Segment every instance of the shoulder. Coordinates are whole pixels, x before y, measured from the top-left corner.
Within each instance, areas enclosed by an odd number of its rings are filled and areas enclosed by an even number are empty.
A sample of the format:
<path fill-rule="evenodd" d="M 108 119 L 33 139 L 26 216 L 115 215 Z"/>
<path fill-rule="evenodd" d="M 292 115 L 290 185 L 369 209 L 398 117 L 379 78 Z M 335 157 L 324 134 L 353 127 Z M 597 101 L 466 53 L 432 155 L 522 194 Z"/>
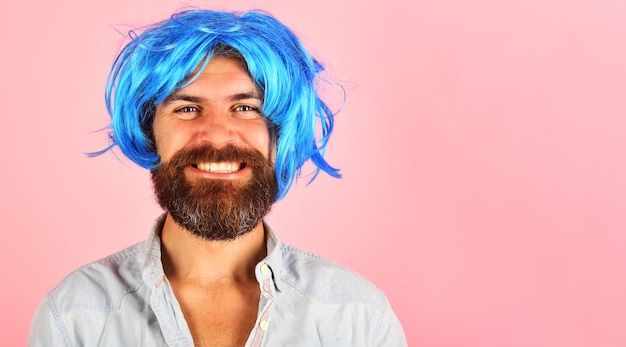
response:
<path fill-rule="evenodd" d="M 64 278 L 48 295 L 48 302 L 53 312 L 57 314 L 62 314 L 74 309 L 101 310 L 109 311 L 119 309 L 122 299 L 126 294 L 136 291 L 143 283 L 142 275 L 143 255 L 144 243 L 139 243 L 123 250 L 83 266 L 74 271 Z"/>
<path fill-rule="evenodd" d="M 383 292 L 372 283 L 357 272 L 337 263 L 287 244 L 281 243 L 279 249 L 282 259 L 283 267 L 280 276 L 280 280 L 304 295 L 315 297 L 316 300 L 330 304 L 362 304 L 373 307 L 382 312 L 388 311 L 389 305 L 386 297 Z"/>

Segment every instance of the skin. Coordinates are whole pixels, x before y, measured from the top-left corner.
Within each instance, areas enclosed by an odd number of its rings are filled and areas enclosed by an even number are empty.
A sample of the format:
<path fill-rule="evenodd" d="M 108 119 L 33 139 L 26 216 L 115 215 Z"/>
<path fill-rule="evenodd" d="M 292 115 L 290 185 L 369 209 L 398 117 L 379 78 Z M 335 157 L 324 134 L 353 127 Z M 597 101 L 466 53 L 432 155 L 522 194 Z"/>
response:
<path fill-rule="evenodd" d="M 261 221 L 251 232 L 231 241 L 207 241 L 178 226 L 168 214 L 162 232 L 162 260 L 167 278 L 180 304 L 191 331 L 196 346 L 243 346 L 253 328 L 257 314 L 260 291 L 254 273 L 254 266 L 266 256 L 264 227 Z M 210 143 L 219 148 L 228 144 L 257 150 L 268 159 L 272 152 L 268 123 L 261 113 L 262 99 L 261 92 L 245 70 L 244 65 L 236 58 L 214 57 L 203 72 L 188 86 L 176 91 L 162 103 L 157 106 L 153 124 L 153 130 L 158 152 L 163 161 L 167 161 L 179 150 Z M 253 175 L 249 167 L 233 172 L 208 172 L 189 165 L 185 170 L 185 178 L 192 183 L 198 180 L 229 180 L 245 183 Z"/>

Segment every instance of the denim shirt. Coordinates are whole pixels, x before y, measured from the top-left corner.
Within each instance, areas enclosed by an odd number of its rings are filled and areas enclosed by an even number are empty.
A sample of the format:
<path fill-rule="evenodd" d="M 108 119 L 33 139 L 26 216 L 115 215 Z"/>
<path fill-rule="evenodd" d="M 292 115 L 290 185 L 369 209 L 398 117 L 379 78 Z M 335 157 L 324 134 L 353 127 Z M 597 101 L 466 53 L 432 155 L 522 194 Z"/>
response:
<path fill-rule="evenodd" d="M 194 343 L 180 306 L 165 275 L 161 261 L 160 233 L 164 220 L 164 215 L 158 219 L 148 240 L 80 268 L 63 279 L 45 298 L 36 311 L 30 328 L 28 347 L 73 346 L 109 346 L 113 347 L 148 346 L 193 347 Z M 280 242 L 266 224 L 268 256 L 256 265 L 255 272 L 261 292 L 256 322 L 245 346 L 406 346 L 407 342 L 400 324 L 384 294 L 361 276 L 339 265 Z"/>

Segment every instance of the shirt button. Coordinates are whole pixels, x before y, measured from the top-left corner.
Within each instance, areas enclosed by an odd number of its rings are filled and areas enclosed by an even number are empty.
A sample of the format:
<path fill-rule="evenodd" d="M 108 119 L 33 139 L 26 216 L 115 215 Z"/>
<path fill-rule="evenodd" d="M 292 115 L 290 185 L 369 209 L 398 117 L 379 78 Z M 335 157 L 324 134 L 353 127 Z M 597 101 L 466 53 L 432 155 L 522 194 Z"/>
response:
<path fill-rule="evenodd" d="M 266 331 L 268 327 L 268 322 L 266 320 L 262 320 L 259 325 L 259 326 L 262 331 Z"/>
<path fill-rule="evenodd" d="M 266 275 L 269 273 L 269 268 L 267 264 L 262 264 L 260 268 L 260 270 L 261 274 Z"/>

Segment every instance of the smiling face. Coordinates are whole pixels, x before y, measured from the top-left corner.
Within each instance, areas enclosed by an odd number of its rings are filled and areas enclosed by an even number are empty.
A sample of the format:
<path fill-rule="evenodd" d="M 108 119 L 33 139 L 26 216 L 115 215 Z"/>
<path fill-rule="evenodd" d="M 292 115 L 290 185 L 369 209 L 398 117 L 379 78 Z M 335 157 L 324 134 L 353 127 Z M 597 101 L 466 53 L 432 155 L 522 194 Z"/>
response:
<path fill-rule="evenodd" d="M 239 59 L 222 57 L 214 57 L 207 65 L 205 70 L 190 84 L 184 88 L 176 90 L 157 106 L 153 124 L 153 131 L 158 152 L 163 162 L 169 161 L 176 152 L 185 148 L 193 148 L 209 144 L 217 148 L 227 145 L 253 149 L 262 154 L 264 158 L 269 158 L 271 151 L 270 134 L 267 120 L 261 112 L 263 94 L 252 80 Z M 198 163 L 186 169 L 186 175 L 190 178 L 238 179 L 247 174 L 246 168 L 235 162 L 222 162 L 220 163 Z"/>
<path fill-rule="evenodd" d="M 232 239 L 249 231 L 257 225 L 269 210 L 276 197 L 277 185 L 271 156 L 272 144 L 268 122 L 261 112 L 262 102 L 262 93 L 247 73 L 242 62 L 235 58 L 213 57 L 204 70 L 190 85 L 176 90 L 157 106 L 153 124 L 153 134 L 162 165 L 152 171 L 152 178 L 158 202 L 180 226 L 206 239 L 215 240 Z"/>

